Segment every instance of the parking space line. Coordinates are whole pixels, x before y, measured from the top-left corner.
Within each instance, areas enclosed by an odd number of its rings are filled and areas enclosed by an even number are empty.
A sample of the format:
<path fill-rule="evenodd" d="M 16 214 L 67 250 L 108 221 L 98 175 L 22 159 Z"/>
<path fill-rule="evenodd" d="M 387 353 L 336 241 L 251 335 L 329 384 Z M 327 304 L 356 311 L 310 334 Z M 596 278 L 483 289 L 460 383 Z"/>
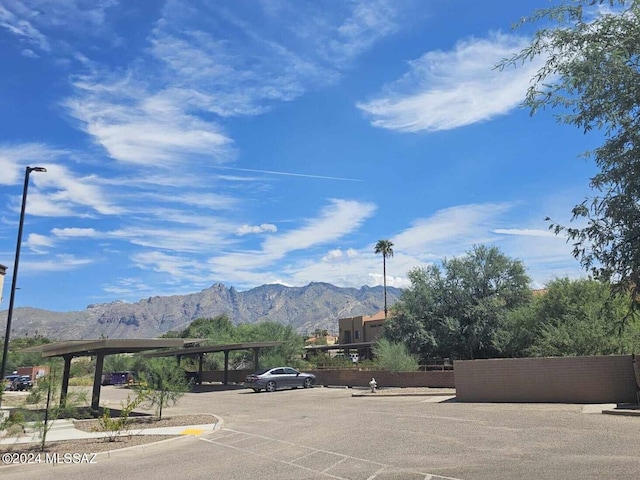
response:
<path fill-rule="evenodd" d="M 239 447 L 231 444 L 219 442 L 214 439 L 198 437 L 198 440 L 202 440 L 217 445 L 248 453 L 280 463 L 301 468 L 305 470 L 321 474 L 325 476 L 339 480 L 351 480 L 347 478 L 328 473 L 328 471 L 340 464 L 349 459 L 356 461 L 380 466 L 381 468 L 366 480 L 374 480 L 380 473 L 389 468 L 406 471 L 407 473 L 411 473 L 424 475 L 425 480 L 463 480 L 459 478 L 444 476 L 400 468 L 390 465 L 381 463 L 336 452 L 304 446 L 290 442 L 252 433 L 236 431 L 231 429 L 222 429 L 225 431 L 232 432 L 236 434 L 260 438 L 264 440 L 300 448 L 309 449 L 314 451 L 290 461 L 277 459 L 270 455 L 266 455 L 255 452 L 246 448 Z M 337 456 L 343 458 L 321 471 L 310 468 L 295 462 L 317 453 L 323 453 Z"/>
<path fill-rule="evenodd" d="M 299 468 L 315 473 L 319 473 L 322 475 L 338 480 L 350 480 L 350 479 L 315 470 L 302 465 L 287 461 L 276 459 L 271 456 L 261 455 L 254 452 L 249 452 L 255 455 L 268 459 L 271 461 L 280 463 Z M 248 452 L 248 450 L 231 445 L 220 443 L 210 439 L 199 437 L 197 439 L 204 441 L 224 447 L 233 449 L 238 450 L 242 452 Z"/>
<path fill-rule="evenodd" d="M 367 478 L 367 480 L 373 480 L 382 472 L 386 469 L 386 466 L 384 466 L 374 473 L 374 474 Z"/>
<path fill-rule="evenodd" d="M 347 457 L 343 457 L 343 458 L 339 460 L 330 466 L 323 470 L 322 471 L 321 473 L 324 473 L 342 463 L 347 460 Z"/>

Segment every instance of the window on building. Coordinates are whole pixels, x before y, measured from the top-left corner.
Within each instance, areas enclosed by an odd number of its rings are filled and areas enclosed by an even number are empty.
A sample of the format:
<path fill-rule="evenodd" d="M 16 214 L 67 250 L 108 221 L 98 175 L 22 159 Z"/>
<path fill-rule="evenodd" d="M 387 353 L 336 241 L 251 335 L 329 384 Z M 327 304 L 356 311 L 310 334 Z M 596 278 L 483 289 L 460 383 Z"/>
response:
<path fill-rule="evenodd" d="M 355 338 L 356 340 L 360 339 L 360 331 L 357 330 L 353 333 L 355 333 Z"/>

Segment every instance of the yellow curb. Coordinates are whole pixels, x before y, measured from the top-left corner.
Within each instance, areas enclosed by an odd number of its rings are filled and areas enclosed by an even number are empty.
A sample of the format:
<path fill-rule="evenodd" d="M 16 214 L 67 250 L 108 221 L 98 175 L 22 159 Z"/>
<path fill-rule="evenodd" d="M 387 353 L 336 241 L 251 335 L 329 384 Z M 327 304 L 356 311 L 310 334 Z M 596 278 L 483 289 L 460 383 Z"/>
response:
<path fill-rule="evenodd" d="M 205 431 L 201 429 L 186 429 L 179 433 L 182 435 L 201 435 Z"/>

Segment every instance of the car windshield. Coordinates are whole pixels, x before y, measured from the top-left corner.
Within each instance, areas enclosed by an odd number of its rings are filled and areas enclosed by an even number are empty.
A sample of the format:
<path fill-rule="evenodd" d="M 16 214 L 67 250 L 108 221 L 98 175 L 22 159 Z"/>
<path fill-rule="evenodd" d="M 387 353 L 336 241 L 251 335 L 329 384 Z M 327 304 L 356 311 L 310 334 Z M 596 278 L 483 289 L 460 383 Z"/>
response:
<path fill-rule="evenodd" d="M 271 368 L 266 368 L 268 369 L 262 369 L 255 372 L 254 375 L 262 375 L 271 370 Z"/>

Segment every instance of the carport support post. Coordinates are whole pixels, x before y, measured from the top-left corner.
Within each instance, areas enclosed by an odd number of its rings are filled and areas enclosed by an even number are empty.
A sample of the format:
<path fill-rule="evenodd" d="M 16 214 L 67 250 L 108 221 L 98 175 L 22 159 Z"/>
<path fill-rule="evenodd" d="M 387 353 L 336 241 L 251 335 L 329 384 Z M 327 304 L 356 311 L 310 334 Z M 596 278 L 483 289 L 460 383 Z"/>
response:
<path fill-rule="evenodd" d="M 198 385 L 202 385 L 203 364 L 203 358 L 204 354 L 202 353 L 200 354 L 199 355 L 198 374 Z"/>
<path fill-rule="evenodd" d="M 253 348 L 254 358 L 254 371 L 258 371 L 259 369 L 259 351 L 260 349 L 256 347 L 257 348 Z"/>
<path fill-rule="evenodd" d="M 99 407 L 100 394 L 104 359 L 104 354 L 101 353 L 96 356 L 96 364 L 92 394 L 91 407 L 92 410 L 97 411 Z"/>
<path fill-rule="evenodd" d="M 68 390 L 68 386 L 70 374 L 70 368 L 72 356 L 68 355 L 64 355 L 64 367 L 61 387 L 60 398 L 60 402 L 59 404 L 61 408 L 66 408 L 66 401 Z"/>
<path fill-rule="evenodd" d="M 224 379 L 223 384 L 226 385 L 228 384 L 228 364 L 229 354 L 229 350 L 224 350 Z"/>

